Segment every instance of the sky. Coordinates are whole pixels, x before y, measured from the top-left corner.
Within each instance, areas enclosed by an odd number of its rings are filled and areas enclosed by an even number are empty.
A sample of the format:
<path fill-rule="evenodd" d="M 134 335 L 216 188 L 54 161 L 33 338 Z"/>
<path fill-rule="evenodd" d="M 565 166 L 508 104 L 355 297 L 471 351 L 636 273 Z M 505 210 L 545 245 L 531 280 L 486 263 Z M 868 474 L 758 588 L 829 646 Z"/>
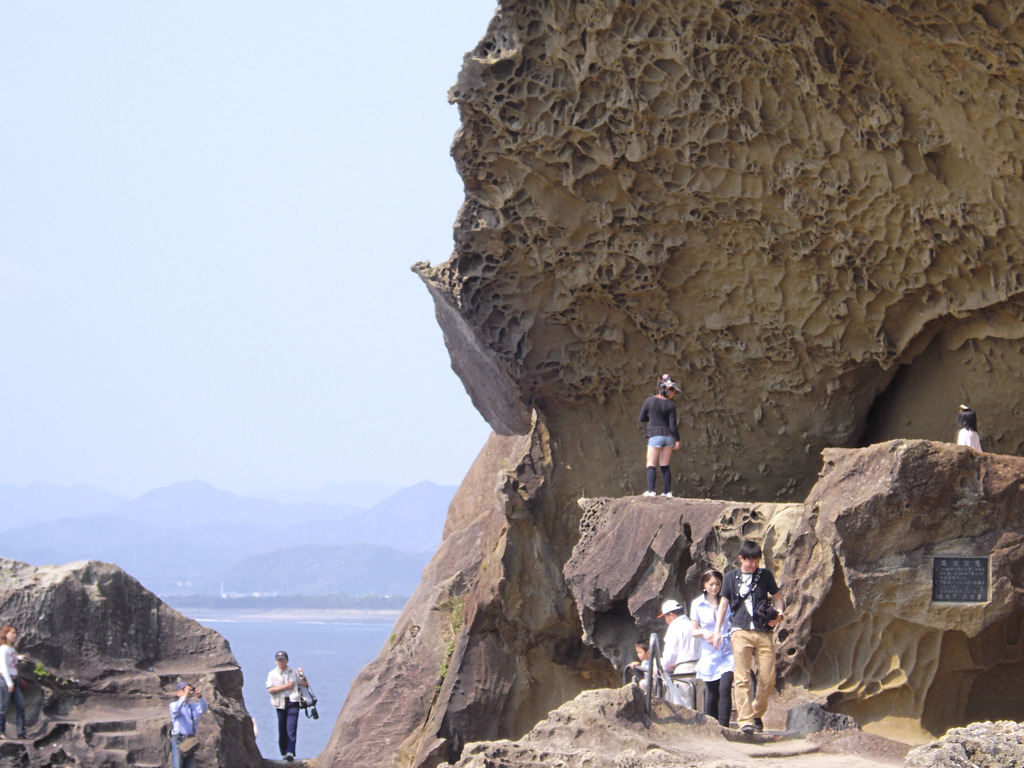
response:
<path fill-rule="evenodd" d="M 87 484 L 127 496 L 196 478 L 237 494 L 367 480 L 403 487 L 423 480 L 458 485 L 490 432 L 452 370 L 428 292 L 409 267 L 417 261 L 444 262 L 452 253 L 452 226 L 464 193 L 448 149 L 458 126 L 458 110 L 446 101 L 465 54 L 477 44 L 495 10 L 494 0 L 177 1 L 173 2 L 0 0 L 0 482 Z"/>

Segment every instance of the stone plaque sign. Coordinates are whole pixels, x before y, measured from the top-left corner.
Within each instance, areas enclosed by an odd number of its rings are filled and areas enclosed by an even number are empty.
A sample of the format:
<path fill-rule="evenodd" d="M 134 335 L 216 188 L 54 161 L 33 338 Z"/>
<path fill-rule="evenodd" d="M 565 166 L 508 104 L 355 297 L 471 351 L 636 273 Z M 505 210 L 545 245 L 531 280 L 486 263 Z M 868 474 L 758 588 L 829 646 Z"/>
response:
<path fill-rule="evenodd" d="M 933 581 L 932 602 L 979 603 L 987 602 L 989 598 L 989 557 L 943 557 L 935 556 L 933 560 Z"/>

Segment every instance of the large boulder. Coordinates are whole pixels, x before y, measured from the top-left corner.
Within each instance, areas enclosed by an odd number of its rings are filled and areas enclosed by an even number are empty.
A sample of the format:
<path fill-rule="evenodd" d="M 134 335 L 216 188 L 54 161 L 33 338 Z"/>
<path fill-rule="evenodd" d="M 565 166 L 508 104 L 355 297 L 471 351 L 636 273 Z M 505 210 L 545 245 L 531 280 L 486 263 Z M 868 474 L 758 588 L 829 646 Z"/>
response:
<path fill-rule="evenodd" d="M 976 452 L 968 448 L 925 441 L 894 441 L 861 449 L 826 450 L 822 475 L 804 504 L 760 504 L 678 499 L 583 500 L 582 534 L 564 573 L 579 610 L 586 641 L 619 668 L 631 659 L 636 636 L 659 628 L 658 603 L 665 597 L 689 599 L 697 595 L 700 572 L 709 567 L 735 568 L 739 541 L 750 537 L 763 543 L 766 564 L 775 572 L 788 606 L 776 639 L 780 681 L 812 691 L 836 713 L 852 716 L 860 724 L 919 740 L 974 721 L 1004 718 L 1024 720 L 1024 663 L 1019 638 L 1024 619 L 1024 534 L 1020 533 L 1020 511 L 1024 506 L 1024 459 Z M 933 564 L 935 557 L 989 558 L 990 587 L 978 603 L 933 601 Z"/>
<path fill-rule="evenodd" d="M 558 464 L 574 467 L 569 482 L 581 496 L 622 496 L 642 489 L 641 446 L 634 426 L 641 403 L 663 371 L 680 379 L 684 445 L 677 462 L 686 496 L 749 500 L 802 499 L 814 481 L 821 449 L 896 438 L 950 439 L 959 402 L 968 399 L 979 411 L 985 449 L 1012 454 L 1024 447 L 1019 371 L 1024 370 L 1024 246 L 1024 123 L 1024 11 L 1018 2 L 955 3 L 783 0 L 662 2 L 655 0 L 502 0 L 485 36 L 467 56 L 451 95 L 463 121 L 452 151 L 467 193 L 455 227 L 455 252 L 446 264 L 416 266 L 431 291 L 455 368 L 478 408 L 497 432 L 522 434 L 535 407 L 556 439 Z"/>
<path fill-rule="evenodd" d="M 19 630 L 18 651 L 27 657 L 19 669 L 30 685 L 25 692 L 29 740 L 0 741 L 0 764 L 27 768 L 71 764 L 91 768 L 147 767 L 170 764 L 170 705 L 180 680 L 200 687 L 212 710 L 199 720 L 200 762 L 226 768 L 251 768 L 263 764 L 242 698 L 242 672 L 221 635 L 176 612 L 116 566 L 95 561 L 38 567 L 0 558 L 0 618 Z M 13 736 L 13 707 L 8 714 L 8 736 Z"/>
<path fill-rule="evenodd" d="M 981 720 L 1024 719 L 1024 659 L 1019 634 L 1024 621 L 1024 534 L 1021 530 L 1021 511 L 1024 507 L 1024 458 L 979 453 L 964 447 L 920 441 L 892 441 L 862 450 L 826 450 L 823 475 L 805 502 L 806 511 L 784 552 L 781 583 L 796 586 L 779 651 L 781 668 L 789 682 L 827 693 L 834 708 L 862 722 L 883 721 L 895 727 L 920 726 L 924 734 L 939 735 L 951 727 Z M 936 557 L 988 557 L 990 585 L 986 599 L 972 603 L 933 601 L 933 562 Z"/>

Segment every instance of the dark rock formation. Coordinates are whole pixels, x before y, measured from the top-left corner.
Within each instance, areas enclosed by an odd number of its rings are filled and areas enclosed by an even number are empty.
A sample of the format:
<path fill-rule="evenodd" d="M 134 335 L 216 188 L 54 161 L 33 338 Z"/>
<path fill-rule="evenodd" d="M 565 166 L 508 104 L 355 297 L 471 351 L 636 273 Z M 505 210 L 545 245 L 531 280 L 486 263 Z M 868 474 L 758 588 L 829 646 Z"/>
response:
<path fill-rule="evenodd" d="M 71 764 L 92 768 L 169 765 L 170 705 L 178 680 L 197 684 L 212 708 L 200 721 L 200 763 L 225 768 L 251 768 L 263 764 L 242 699 L 242 674 L 224 638 L 175 611 L 115 566 L 91 561 L 39 568 L 0 558 L 0 618 L 19 629 L 18 651 L 27 657 L 20 669 L 30 683 L 26 695 L 29 741 L 0 741 L 0 764 L 28 768 Z"/>
<path fill-rule="evenodd" d="M 856 721 L 847 715 L 830 712 L 819 705 L 814 703 L 807 703 L 787 711 L 786 733 L 806 735 L 823 731 L 837 731 L 854 729 L 858 727 Z"/>

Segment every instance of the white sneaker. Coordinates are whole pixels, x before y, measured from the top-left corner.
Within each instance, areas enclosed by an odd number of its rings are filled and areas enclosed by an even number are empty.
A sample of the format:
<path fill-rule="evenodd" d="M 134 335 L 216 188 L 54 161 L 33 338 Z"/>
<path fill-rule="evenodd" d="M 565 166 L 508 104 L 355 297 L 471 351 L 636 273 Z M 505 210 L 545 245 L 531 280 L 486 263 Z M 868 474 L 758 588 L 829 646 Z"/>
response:
<path fill-rule="evenodd" d="M 662 497 L 670 498 L 674 498 L 673 494 L 671 492 L 667 492 L 662 494 Z"/>
<path fill-rule="evenodd" d="M 647 491 L 642 494 L 645 497 L 653 497 L 657 496 L 657 493 L 653 491 Z"/>

